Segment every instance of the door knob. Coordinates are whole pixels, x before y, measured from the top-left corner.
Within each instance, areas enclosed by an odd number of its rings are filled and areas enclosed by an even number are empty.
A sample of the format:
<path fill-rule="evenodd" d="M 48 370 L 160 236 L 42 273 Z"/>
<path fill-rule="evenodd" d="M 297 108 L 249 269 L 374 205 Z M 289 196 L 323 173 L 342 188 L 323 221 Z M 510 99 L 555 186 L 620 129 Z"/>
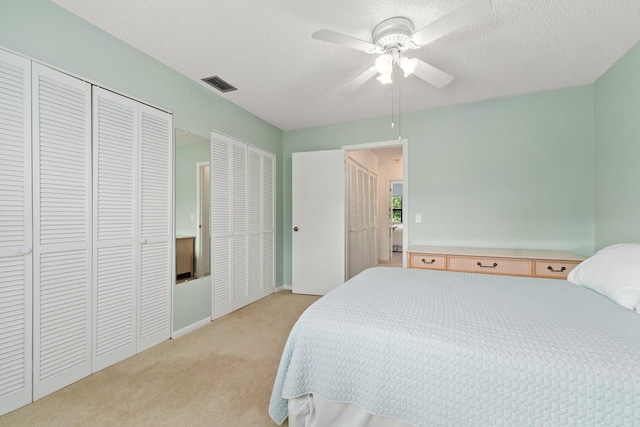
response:
<path fill-rule="evenodd" d="M 140 240 L 140 244 L 142 244 L 143 245 L 147 243 L 147 239 L 143 238 L 141 239 Z"/>
<path fill-rule="evenodd" d="M 298 227 L 296 226 L 293 228 L 294 232 L 297 232 L 298 231 Z"/>
<path fill-rule="evenodd" d="M 20 253 L 23 255 L 27 255 L 31 253 L 31 248 L 29 248 L 25 247 L 20 250 Z"/>

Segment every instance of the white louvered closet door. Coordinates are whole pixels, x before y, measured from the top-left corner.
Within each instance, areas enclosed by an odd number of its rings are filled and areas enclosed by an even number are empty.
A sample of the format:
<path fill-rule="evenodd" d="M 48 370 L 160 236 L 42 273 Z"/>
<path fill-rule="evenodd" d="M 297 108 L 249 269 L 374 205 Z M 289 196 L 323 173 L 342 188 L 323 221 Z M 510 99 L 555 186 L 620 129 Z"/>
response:
<path fill-rule="evenodd" d="M 232 167 L 231 172 L 231 186 L 232 196 L 231 200 L 232 212 L 232 311 L 246 305 L 249 293 L 248 286 L 249 277 L 248 266 L 249 259 L 248 252 L 249 235 L 248 230 L 248 152 L 247 145 L 233 140 L 231 148 Z"/>
<path fill-rule="evenodd" d="M 33 64 L 33 79 L 32 94 L 33 120 L 34 256 L 34 334 L 33 399 L 38 399 L 80 379 L 91 373 L 91 292 L 92 270 L 91 199 L 91 85 L 85 82 L 38 64 Z"/>
<path fill-rule="evenodd" d="M 0 211 L 0 416 L 32 401 L 32 252 L 31 135 L 31 94 L 30 61 L 0 50 L 0 203 L 2 207 Z"/>
<path fill-rule="evenodd" d="M 135 282 L 138 272 L 136 261 L 139 242 L 136 222 L 137 190 L 138 139 L 139 132 L 138 103 L 130 99 L 96 87 L 93 92 L 93 164 L 94 264 L 93 372 L 136 354 L 136 333 L 137 301 Z"/>
<path fill-rule="evenodd" d="M 249 249 L 248 253 L 249 283 L 249 292 L 247 304 L 255 301 L 275 291 L 275 266 L 274 261 L 275 229 L 274 220 L 275 192 L 275 156 L 257 148 L 249 146 L 248 150 L 249 228 Z"/>
<path fill-rule="evenodd" d="M 140 156 L 141 166 L 139 170 L 140 175 L 139 206 L 139 242 L 140 246 L 139 257 L 139 291 L 137 351 L 139 352 L 170 338 L 172 257 L 173 234 L 172 195 L 173 166 L 172 153 L 172 115 L 145 105 L 140 105 Z"/>
<path fill-rule="evenodd" d="M 262 214 L 263 218 L 262 225 L 263 239 L 262 262 L 263 266 L 262 297 L 275 292 L 275 202 L 276 204 L 275 194 L 276 178 L 275 180 L 276 164 L 275 155 L 270 153 L 262 152 Z"/>
<path fill-rule="evenodd" d="M 231 312 L 232 289 L 231 258 L 231 197 L 230 177 L 231 171 L 231 141 L 212 133 L 210 170 L 211 182 L 211 199 L 212 203 L 211 212 L 211 252 L 212 300 L 212 319 L 217 318 Z"/>
<path fill-rule="evenodd" d="M 261 152 L 253 147 L 248 147 L 248 185 L 249 195 L 248 199 L 249 205 L 249 242 L 248 259 L 249 281 L 248 295 L 250 301 L 261 297 L 263 289 L 263 270 L 264 266 L 263 251 L 263 188 L 262 181 L 263 177 L 262 166 L 263 168 Z"/>
<path fill-rule="evenodd" d="M 212 319 L 218 318 L 274 292 L 275 272 L 274 256 L 275 234 L 274 217 L 275 195 L 275 156 L 264 151 L 228 137 L 212 132 L 211 158 L 212 242 L 211 252 L 212 260 Z"/>
<path fill-rule="evenodd" d="M 360 272 L 377 264 L 377 217 L 376 213 L 377 207 L 377 179 L 376 175 L 360 165 L 349 157 L 347 163 L 348 172 L 347 193 L 348 206 L 347 213 L 348 218 L 347 227 L 347 278 L 352 278 Z"/>

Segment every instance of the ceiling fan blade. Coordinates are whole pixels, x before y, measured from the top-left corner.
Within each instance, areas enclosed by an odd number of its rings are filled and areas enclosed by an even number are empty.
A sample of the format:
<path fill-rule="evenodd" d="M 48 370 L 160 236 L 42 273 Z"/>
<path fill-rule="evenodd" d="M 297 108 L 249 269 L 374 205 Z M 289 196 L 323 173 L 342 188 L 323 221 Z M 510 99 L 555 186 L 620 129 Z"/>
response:
<path fill-rule="evenodd" d="M 314 39 L 341 45 L 365 52 L 367 52 L 375 48 L 374 44 L 349 36 L 341 33 L 326 29 L 325 29 L 314 32 L 311 36 Z"/>
<path fill-rule="evenodd" d="M 486 15 L 491 11 L 491 2 L 488 0 L 473 0 L 450 13 L 433 22 L 412 35 L 412 40 L 417 44 L 421 46 L 425 45 L 457 29 L 474 22 Z"/>
<path fill-rule="evenodd" d="M 449 84 L 453 80 L 453 76 L 450 75 L 420 60 L 419 59 L 416 68 L 413 72 L 414 75 L 436 87 L 441 88 Z"/>
<path fill-rule="evenodd" d="M 340 95 L 347 96 L 353 93 L 361 86 L 367 81 L 373 77 L 377 72 L 374 66 L 372 66 L 359 75 L 344 86 L 337 92 Z"/>

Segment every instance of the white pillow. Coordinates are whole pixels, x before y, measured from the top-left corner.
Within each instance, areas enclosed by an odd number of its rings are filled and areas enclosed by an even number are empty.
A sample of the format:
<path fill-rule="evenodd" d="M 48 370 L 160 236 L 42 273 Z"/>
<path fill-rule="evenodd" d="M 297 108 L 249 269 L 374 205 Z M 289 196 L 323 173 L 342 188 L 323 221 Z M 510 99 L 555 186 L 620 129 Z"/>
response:
<path fill-rule="evenodd" d="M 584 261 L 569 273 L 567 280 L 573 283 L 592 289 L 625 307 L 640 313 L 640 243 L 624 243 L 610 246 L 602 249 L 592 256 Z"/>

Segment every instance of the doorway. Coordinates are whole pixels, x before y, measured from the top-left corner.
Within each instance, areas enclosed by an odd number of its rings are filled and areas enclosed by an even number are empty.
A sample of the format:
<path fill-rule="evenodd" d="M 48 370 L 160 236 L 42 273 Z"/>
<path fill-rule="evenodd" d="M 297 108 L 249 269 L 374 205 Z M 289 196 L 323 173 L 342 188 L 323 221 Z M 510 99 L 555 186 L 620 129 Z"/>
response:
<path fill-rule="evenodd" d="M 407 185 L 408 163 L 403 161 L 406 157 L 407 149 L 407 140 L 402 140 L 342 147 L 350 157 L 355 156 L 362 164 L 367 155 L 375 159 L 374 163 L 369 162 L 365 165 L 377 175 L 377 204 L 377 236 L 376 240 L 377 252 L 377 265 L 382 266 L 390 266 L 401 267 L 406 264 L 406 257 L 404 251 L 407 246 L 408 227 L 407 220 L 408 204 Z M 394 195 L 396 202 L 401 202 L 401 207 L 395 209 L 395 218 L 393 216 L 394 212 L 392 204 Z"/>

